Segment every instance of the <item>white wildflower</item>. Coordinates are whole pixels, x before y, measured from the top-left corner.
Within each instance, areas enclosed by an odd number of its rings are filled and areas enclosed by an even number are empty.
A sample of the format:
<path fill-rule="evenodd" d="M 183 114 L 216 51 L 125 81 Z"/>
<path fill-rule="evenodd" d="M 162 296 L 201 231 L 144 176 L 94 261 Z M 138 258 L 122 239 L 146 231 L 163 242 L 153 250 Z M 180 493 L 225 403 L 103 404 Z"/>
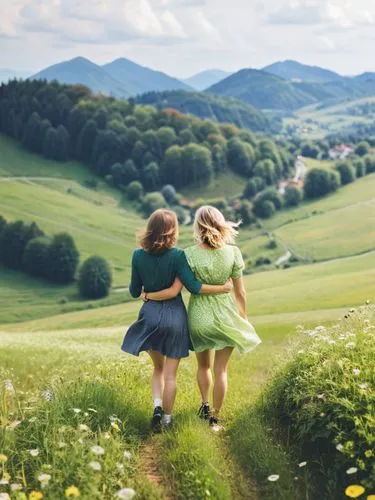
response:
<path fill-rule="evenodd" d="M 10 393 L 15 393 L 15 390 L 13 384 L 11 380 L 5 380 L 4 383 L 5 390 Z"/>
<path fill-rule="evenodd" d="M 85 424 L 79 424 L 78 429 L 81 431 L 85 432 L 89 432 L 90 430 L 90 428 Z"/>
<path fill-rule="evenodd" d="M 108 432 L 104 432 L 103 437 L 106 441 L 107 440 L 111 439 L 111 434 Z"/>
<path fill-rule="evenodd" d="M 105 453 L 105 449 L 100 446 L 95 445 L 90 448 L 91 452 L 97 455 L 104 455 Z"/>
<path fill-rule="evenodd" d="M 319 399 L 324 399 L 324 394 L 322 393 L 320 394 L 318 394 L 317 397 Z"/>
<path fill-rule="evenodd" d="M 116 493 L 116 498 L 118 498 L 122 500 L 130 500 L 134 497 L 136 493 L 134 489 L 130 488 L 123 488 Z"/>
<path fill-rule="evenodd" d="M 359 384 L 359 388 L 363 390 L 364 390 L 368 388 L 368 384 L 366 383 L 361 383 L 363 384 Z"/>
<path fill-rule="evenodd" d="M 29 423 L 33 423 L 36 422 L 37 418 L 36 417 L 32 417 L 28 419 Z"/>
<path fill-rule="evenodd" d="M 18 483 L 12 483 L 10 486 L 11 491 L 14 492 L 22 490 L 22 485 Z"/>
<path fill-rule="evenodd" d="M 60 449 L 62 449 L 68 446 L 67 445 L 65 442 L 60 441 L 59 443 L 58 441 L 58 448 Z"/>
<path fill-rule="evenodd" d="M 124 460 L 131 460 L 132 455 L 131 454 L 129 451 L 124 451 L 123 458 L 124 456 Z"/>
<path fill-rule="evenodd" d="M 340 443 L 336 445 L 336 449 L 340 452 L 343 452 L 344 448 L 344 446 Z"/>
<path fill-rule="evenodd" d="M 38 476 L 38 479 L 43 486 L 49 485 L 48 484 L 51 479 L 51 476 L 52 475 L 43 473 Z"/>
<path fill-rule="evenodd" d="M 0 485 L 7 485 L 9 484 L 9 480 L 4 478 L 0 480 Z"/>
<path fill-rule="evenodd" d="M 355 368 L 353 370 L 353 374 L 357 376 L 359 375 L 361 371 L 359 370 L 361 369 Z"/>
<path fill-rule="evenodd" d="M 123 470 L 124 472 L 124 465 L 122 463 L 118 462 L 116 464 L 117 469 L 122 472 Z"/>
<path fill-rule="evenodd" d="M 351 468 L 347 469 L 346 474 L 350 475 L 353 474 L 354 474 L 359 470 L 355 467 L 349 467 Z"/>
<path fill-rule="evenodd" d="M 276 474 L 275 474 L 268 476 L 267 480 L 268 479 L 271 483 L 272 482 L 278 481 L 280 476 Z"/>
<path fill-rule="evenodd" d="M 10 500 L 10 497 L 8 493 L 0 493 L 0 500 Z"/>
<path fill-rule="evenodd" d="M 7 426 L 8 431 L 9 430 L 13 430 L 17 428 L 22 422 L 23 421 L 17 420 L 16 420 L 12 422 Z"/>
<path fill-rule="evenodd" d="M 355 342 L 349 342 L 344 346 L 347 348 L 355 348 L 356 346 Z"/>
<path fill-rule="evenodd" d="M 307 462 L 305 461 L 302 462 L 297 465 L 301 468 L 306 466 L 307 464 Z"/>
<path fill-rule="evenodd" d="M 102 468 L 100 463 L 96 461 L 92 461 L 89 463 L 89 467 L 93 469 L 93 470 L 99 472 L 97 471 L 101 471 Z"/>
<path fill-rule="evenodd" d="M 88 408 L 88 411 L 94 413 L 98 413 L 96 409 L 92 408 Z"/>
<path fill-rule="evenodd" d="M 32 457 L 37 457 L 39 454 L 39 449 L 30 449 L 29 452 Z"/>
<path fill-rule="evenodd" d="M 72 411 L 76 414 L 82 413 L 81 412 L 82 410 L 78 408 L 73 408 Z"/>
<path fill-rule="evenodd" d="M 320 413 L 320 417 L 325 417 L 326 415 L 326 413 L 322 412 Z"/>

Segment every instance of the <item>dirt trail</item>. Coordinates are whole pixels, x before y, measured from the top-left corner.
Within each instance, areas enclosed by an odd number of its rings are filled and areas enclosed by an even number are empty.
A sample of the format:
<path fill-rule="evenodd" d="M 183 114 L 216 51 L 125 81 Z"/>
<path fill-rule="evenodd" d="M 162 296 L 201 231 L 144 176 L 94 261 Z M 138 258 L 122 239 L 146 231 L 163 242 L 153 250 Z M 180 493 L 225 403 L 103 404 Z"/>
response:
<path fill-rule="evenodd" d="M 145 476 L 155 487 L 159 492 L 162 498 L 166 500 L 172 500 L 173 497 L 166 483 L 165 478 L 160 472 L 159 459 L 160 461 L 162 443 L 161 440 L 161 436 L 153 436 L 143 444 L 140 454 L 140 460 L 141 468 Z"/>

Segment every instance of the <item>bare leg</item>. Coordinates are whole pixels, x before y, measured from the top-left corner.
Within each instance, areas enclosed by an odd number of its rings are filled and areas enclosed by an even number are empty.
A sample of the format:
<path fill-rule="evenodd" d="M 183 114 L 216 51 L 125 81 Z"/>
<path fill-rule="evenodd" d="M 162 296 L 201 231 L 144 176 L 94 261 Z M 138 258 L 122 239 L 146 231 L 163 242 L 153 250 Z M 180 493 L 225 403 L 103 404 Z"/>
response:
<path fill-rule="evenodd" d="M 197 380 L 199 388 L 201 393 L 202 401 L 204 403 L 209 401 L 209 397 L 210 389 L 212 385 L 211 358 L 211 351 L 204 351 L 202 352 L 197 352 L 196 355 L 198 363 Z"/>
<path fill-rule="evenodd" d="M 233 350 L 231 346 L 215 352 L 214 370 L 214 374 L 215 378 L 214 383 L 214 411 L 217 416 L 223 404 L 225 397 L 227 391 L 228 385 L 227 373 L 229 360 Z"/>
<path fill-rule="evenodd" d="M 165 363 L 164 370 L 164 383 L 165 385 L 163 397 L 163 408 L 166 415 L 171 415 L 173 408 L 176 396 L 177 387 L 176 386 L 176 379 L 178 367 L 179 367 L 180 359 L 167 358 Z"/>
<path fill-rule="evenodd" d="M 152 395 L 154 400 L 158 399 L 162 400 L 164 391 L 164 375 L 165 357 L 157 351 L 147 351 L 153 361 L 154 369 L 152 377 L 152 384 L 151 382 L 152 390 Z"/>

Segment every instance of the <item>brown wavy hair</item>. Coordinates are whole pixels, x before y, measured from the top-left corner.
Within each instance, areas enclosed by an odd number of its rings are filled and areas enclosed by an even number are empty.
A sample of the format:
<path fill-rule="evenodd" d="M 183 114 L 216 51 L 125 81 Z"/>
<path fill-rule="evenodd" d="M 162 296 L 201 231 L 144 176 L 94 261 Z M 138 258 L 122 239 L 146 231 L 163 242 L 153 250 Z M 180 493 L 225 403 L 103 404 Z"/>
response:
<path fill-rule="evenodd" d="M 238 231 L 238 227 L 241 222 L 236 223 L 228 221 L 226 221 L 224 215 L 216 208 L 212 206 L 203 206 L 198 209 L 195 216 L 194 227 L 195 238 L 198 242 L 203 243 L 214 249 L 220 248 L 226 244 L 234 244 Z"/>
<path fill-rule="evenodd" d="M 175 212 L 163 209 L 157 209 L 150 217 L 148 221 L 146 230 L 139 239 L 140 246 L 146 251 L 153 254 L 163 253 L 165 251 L 173 247 L 177 242 L 179 231 L 178 220 Z"/>

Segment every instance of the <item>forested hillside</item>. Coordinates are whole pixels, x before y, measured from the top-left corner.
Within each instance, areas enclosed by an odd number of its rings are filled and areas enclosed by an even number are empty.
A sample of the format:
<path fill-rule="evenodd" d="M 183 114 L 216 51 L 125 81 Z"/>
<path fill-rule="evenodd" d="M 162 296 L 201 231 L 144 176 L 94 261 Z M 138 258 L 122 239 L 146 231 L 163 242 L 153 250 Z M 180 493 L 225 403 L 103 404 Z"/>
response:
<path fill-rule="evenodd" d="M 105 178 L 112 185 L 122 188 L 132 183 L 135 190 L 130 197 L 136 200 L 144 190 L 155 191 L 165 184 L 171 184 L 178 188 L 190 185 L 197 186 L 208 182 L 215 174 L 230 169 L 246 178 L 256 175 L 269 184 L 277 183 L 280 178 L 287 175 L 293 164 L 293 158 L 285 149 L 279 148 L 270 139 L 258 139 L 248 130 L 240 129 L 233 125 L 221 124 L 182 114 L 173 109 L 157 110 L 151 106 L 136 106 L 133 102 L 92 95 L 86 87 L 61 85 L 56 82 L 50 83 L 43 81 L 14 81 L 0 87 L 0 131 L 21 141 L 24 147 L 47 158 L 62 161 L 74 158 L 86 163 L 95 173 Z"/>
<path fill-rule="evenodd" d="M 201 118 L 210 118 L 225 123 L 232 123 L 239 127 L 248 128 L 255 132 L 260 132 L 271 133 L 278 132 L 280 128 L 280 123 L 276 120 L 269 119 L 259 110 L 236 98 L 224 97 L 209 93 L 197 92 L 173 91 L 167 91 L 163 92 L 150 92 L 139 96 L 134 99 L 137 104 L 149 104 L 155 106 L 159 109 L 169 108 L 173 108 L 183 113 L 190 113 Z"/>

